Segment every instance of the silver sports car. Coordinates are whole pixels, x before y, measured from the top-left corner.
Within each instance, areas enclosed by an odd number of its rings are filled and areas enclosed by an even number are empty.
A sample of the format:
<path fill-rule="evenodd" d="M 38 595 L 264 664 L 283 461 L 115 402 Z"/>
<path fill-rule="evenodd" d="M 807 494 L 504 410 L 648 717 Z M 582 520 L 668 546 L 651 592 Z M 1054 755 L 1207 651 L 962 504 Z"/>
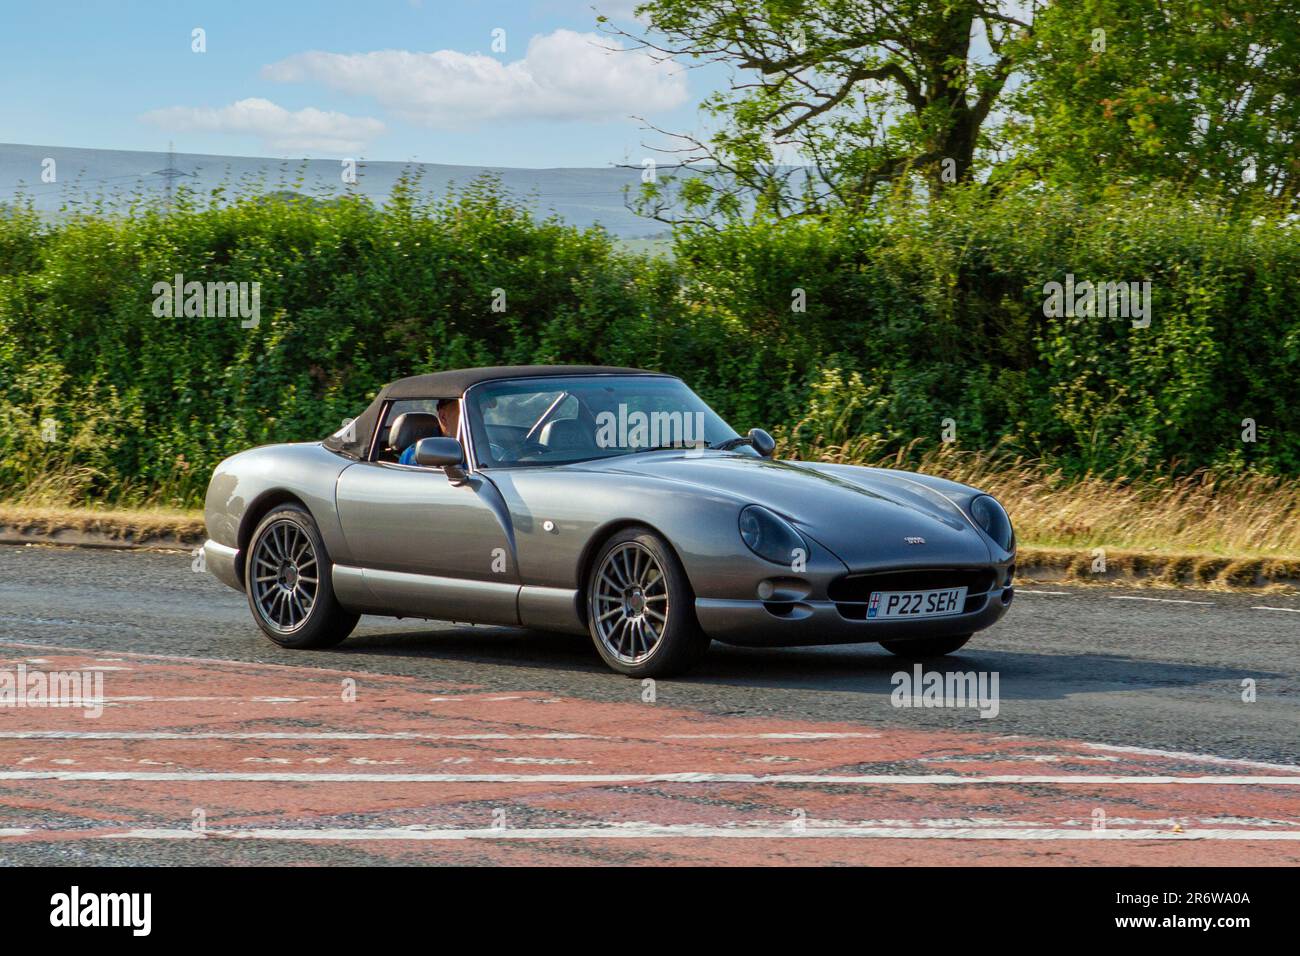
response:
<path fill-rule="evenodd" d="M 998 501 L 970 487 L 919 474 L 854 466 L 773 460 L 774 440 L 761 429 L 738 435 L 677 377 L 634 369 L 565 365 L 463 369 L 404 378 L 385 387 L 366 410 L 324 441 L 259 447 L 228 458 L 214 472 L 206 498 L 205 564 L 222 582 L 246 593 L 254 619 L 272 641 L 289 648 L 334 646 L 352 631 L 362 613 L 589 633 L 600 656 L 617 672 L 638 677 L 678 673 L 698 659 L 712 640 L 741 645 L 781 646 L 876 642 L 899 655 L 922 657 L 951 653 L 1001 617 L 1012 600 L 1015 545 L 1011 521 Z"/>

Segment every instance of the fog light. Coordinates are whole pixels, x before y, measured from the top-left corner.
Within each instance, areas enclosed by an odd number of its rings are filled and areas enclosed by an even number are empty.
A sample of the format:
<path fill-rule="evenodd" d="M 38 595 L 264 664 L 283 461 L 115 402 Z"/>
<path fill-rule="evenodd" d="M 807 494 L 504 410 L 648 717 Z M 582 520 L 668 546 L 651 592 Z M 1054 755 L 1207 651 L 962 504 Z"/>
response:
<path fill-rule="evenodd" d="M 770 580 L 765 580 L 760 582 L 757 588 L 757 593 L 760 600 L 767 600 L 771 598 L 775 592 L 775 588 L 773 584 Z"/>

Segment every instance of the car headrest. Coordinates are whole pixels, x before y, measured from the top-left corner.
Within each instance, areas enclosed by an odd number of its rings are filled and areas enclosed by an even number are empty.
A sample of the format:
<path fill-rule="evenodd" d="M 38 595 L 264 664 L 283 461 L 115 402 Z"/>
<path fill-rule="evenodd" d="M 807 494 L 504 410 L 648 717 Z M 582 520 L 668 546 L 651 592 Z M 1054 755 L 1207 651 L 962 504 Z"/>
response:
<path fill-rule="evenodd" d="M 593 444 L 589 429 L 576 419 L 555 420 L 544 426 L 540 436 L 540 443 L 553 450 L 572 451 L 576 450 L 585 451 L 591 449 Z"/>
<path fill-rule="evenodd" d="M 388 444 L 390 450 L 400 453 L 411 445 L 424 438 L 442 436 L 442 430 L 436 414 L 409 412 L 398 416 L 390 425 Z"/>

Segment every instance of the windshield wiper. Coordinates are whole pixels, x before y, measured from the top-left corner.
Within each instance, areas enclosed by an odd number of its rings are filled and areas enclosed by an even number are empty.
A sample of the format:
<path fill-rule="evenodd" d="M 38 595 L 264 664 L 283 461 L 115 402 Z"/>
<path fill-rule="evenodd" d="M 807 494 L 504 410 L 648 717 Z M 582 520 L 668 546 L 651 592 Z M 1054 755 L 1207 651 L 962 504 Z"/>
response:
<path fill-rule="evenodd" d="M 745 435 L 736 437 L 708 446 L 710 449 L 724 451 L 747 445 L 752 446 L 764 458 L 771 457 L 775 448 L 775 440 L 763 429 L 753 428 Z"/>
<path fill-rule="evenodd" d="M 629 453 L 635 454 L 668 450 L 681 451 L 702 450 L 712 446 L 698 445 L 692 445 L 672 444 L 670 443 L 630 449 Z"/>
<path fill-rule="evenodd" d="M 746 445 L 753 445 L 753 439 L 749 436 L 739 436 L 734 438 L 729 439 L 707 446 L 711 450 L 720 450 L 724 451 L 729 450 Z"/>

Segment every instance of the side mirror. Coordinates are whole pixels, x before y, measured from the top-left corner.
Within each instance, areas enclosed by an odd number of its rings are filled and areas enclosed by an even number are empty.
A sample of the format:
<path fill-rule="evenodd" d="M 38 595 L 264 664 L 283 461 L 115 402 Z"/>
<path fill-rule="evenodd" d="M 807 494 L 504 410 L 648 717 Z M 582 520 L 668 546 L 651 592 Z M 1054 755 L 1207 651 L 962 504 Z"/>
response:
<path fill-rule="evenodd" d="M 776 443 L 773 437 L 767 431 L 757 428 L 753 428 L 747 433 L 751 445 L 763 458 L 770 458 L 775 451 Z"/>
<path fill-rule="evenodd" d="M 415 460 L 418 465 L 430 467 L 442 467 L 453 484 L 464 482 L 466 476 L 462 466 L 464 462 L 464 451 L 457 439 L 445 437 L 431 437 L 419 440 L 416 445 Z"/>

